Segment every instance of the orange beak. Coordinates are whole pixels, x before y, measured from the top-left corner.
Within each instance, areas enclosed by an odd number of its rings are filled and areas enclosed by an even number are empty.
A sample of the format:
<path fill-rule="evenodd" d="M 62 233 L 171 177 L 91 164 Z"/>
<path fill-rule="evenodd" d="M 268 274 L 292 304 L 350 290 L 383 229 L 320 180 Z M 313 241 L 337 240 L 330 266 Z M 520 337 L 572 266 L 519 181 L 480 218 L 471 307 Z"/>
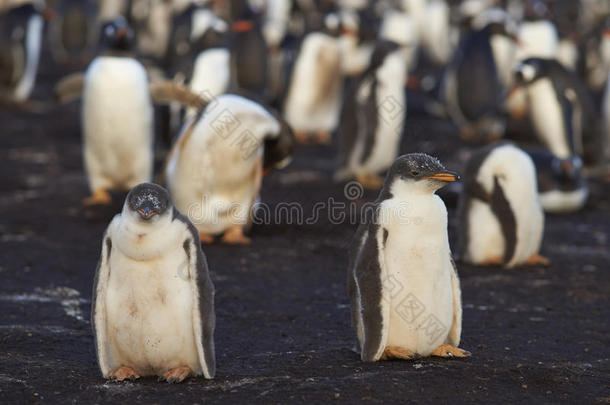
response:
<path fill-rule="evenodd" d="M 460 179 L 459 175 L 455 173 L 451 172 L 442 172 L 440 173 L 436 173 L 432 175 L 426 176 L 423 177 L 445 182 L 454 182 Z"/>
<path fill-rule="evenodd" d="M 127 30 L 124 28 L 120 28 L 117 32 L 118 36 L 121 37 L 125 37 L 127 34 Z"/>

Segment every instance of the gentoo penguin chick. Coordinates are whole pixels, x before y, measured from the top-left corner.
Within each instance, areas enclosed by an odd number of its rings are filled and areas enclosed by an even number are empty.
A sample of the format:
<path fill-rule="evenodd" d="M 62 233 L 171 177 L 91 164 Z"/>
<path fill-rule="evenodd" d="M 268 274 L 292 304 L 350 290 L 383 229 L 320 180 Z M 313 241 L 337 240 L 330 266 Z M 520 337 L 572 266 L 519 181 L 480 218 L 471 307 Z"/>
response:
<path fill-rule="evenodd" d="M 558 158 L 551 153 L 545 150 L 527 151 L 535 164 L 537 175 L 538 191 L 541 204 L 545 212 L 554 213 L 567 213 L 577 211 L 583 207 L 587 200 L 589 193 L 587 182 L 581 175 L 582 167 L 582 160 L 576 156 L 564 159 Z"/>
<path fill-rule="evenodd" d="M 262 106 L 248 99 L 234 95 L 220 95 L 198 116 L 187 123 L 169 155 L 164 173 L 167 184 L 177 208 L 188 216 L 198 230 L 201 241 L 208 243 L 214 241 L 214 236 L 224 233 L 222 240 L 228 243 L 246 244 L 251 241 L 244 234 L 251 224 L 253 207 L 258 199 L 264 170 L 274 167 L 281 168 L 288 164 L 292 150 L 292 134 L 288 126 L 282 123 Z"/>
<path fill-rule="evenodd" d="M 529 58 L 520 63 L 515 69 L 515 78 L 516 86 L 525 89 L 527 100 L 527 112 L 533 124 L 535 132 L 540 141 L 557 157 L 565 159 L 575 155 L 582 157 L 585 163 L 599 163 L 603 157 L 603 138 L 599 133 L 599 124 L 598 114 L 590 95 L 587 90 L 575 74 L 569 71 L 557 61 L 553 59 Z"/>
<path fill-rule="evenodd" d="M 4 5 L 0 6 L 0 102 L 15 102 L 20 103 L 26 101 L 34 88 L 42 44 L 42 32 L 44 23 L 39 4 L 31 0 L 15 7 Z"/>
<path fill-rule="evenodd" d="M 107 52 L 95 58 L 89 66 L 85 74 L 82 110 L 83 142 L 83 153 L 85 166 L 92 195 L 83 201 L 85 205 L 102 204 L 110 203 L 111 197 L 107 190 L 128 190 L 138 184 L 151 180 L 153 165 L 153 108 L 149 90 L 147 73 L 143 65 L 129 54 L 134 34 L 121 17 L 102 25 L 102 43 L 106 46 Z"/>
<path fill-rule="evenodd" d="M 394 42 L 384 41 L 377 44 L 372 56 L 370 66 L 346 94 L 342 110 L 339 131 L 340 153 L 339 169 L 335 176 L 337 180 L 344 180 L 354 177 L 367 188 L 380 188 L 384 182 L 378 175 L 389 168 L 397 156 L 403 132 L 406 113 L 406 98 L 404 86 L 407 74 L 407 64 L 402 49 Z"/>
<path fill-rule="evenodd" d="M 449 115 L 459 129 L 461 137 L 468 140 L 477 139 L 491 140 L 501 138 L 504 134 L 506 126 L 506 118 L 503 111 L 503 105 L 505 88 L 492 45 L 495 37 L 516 38 L 509 30 L 510 25 L 503 21 L 492 21 L 483 28 L 467 33 L 458 46 L 453 59 L 446 71 L 443 83 L 443 94 Z"/>
<path fill-rule="evenodd" d="M 348 274 L 348 288 L 351 304 L 352 325 L 355 330 L 362 360 L 368 362 L 395 358 L 412 359 L 419 356 L 468 357 L 470 353 L 459 348 L 462 323 L 461 291 L 458 276 L 451 254 L 447 230 L 447 211 L 443 202 L 434 192 L 448 183 L 458 180 L 458 175 L 446 170 L 438 160 L 425 154 L 416 153 L 401 156 L 393 164 L 386 178 L 384 187 L 375 203 L 374 209 L 360 226 L 352 244 Z"/>
<path fill-rule="evenodd" d="M 311 32 L 303 38 L 297 54 L 284 103 L 284 116 L 295 132 L 296 140 L 304 143 L 313 133 L 319 143 L 328 143 L 331 139 L 330 135 L 337 125 L 341 106 L 342 74 L 341 46 L 337 38 L 323 32 Z M 339 26 L 338 16 L 331 15 L 326 18 L 327 21 L 335 19 Z"/>
<path fill-rule="evenodd" d="M 95 277 L 92 302 L 92 320 L 98 364 L 104 377 L 119 380 L 136 379 L 142 376 L 156 375 L 170 383 L 179 383 L 189 376 L 201 375 L 210 380 L 215 374 L 214 330 L 215 324 L 214 289 L 196 231 L 191 222 L 174 208 L 167 191 L 158 185 L 145 183 L 135 187 L 129 192 L 121 213 L 114 217 L 103 236 L 102 249 Z"/>
<path fill-rule="evenodd" d="M 464 181 L 464 189 L 460 199 L 461 239 L 460 256 L 463 261 L 478 265 L 502 265 L 509 268 L 520 265 L 548 265 L 550 261 L 538 255 L 543 234 L 544 222 L 544 214 L 539 201 L 535 168 L 531 158 L 520 149 L 509 143 L 499 143 L 485 147 L 474 153 L 467 163 Z"/>

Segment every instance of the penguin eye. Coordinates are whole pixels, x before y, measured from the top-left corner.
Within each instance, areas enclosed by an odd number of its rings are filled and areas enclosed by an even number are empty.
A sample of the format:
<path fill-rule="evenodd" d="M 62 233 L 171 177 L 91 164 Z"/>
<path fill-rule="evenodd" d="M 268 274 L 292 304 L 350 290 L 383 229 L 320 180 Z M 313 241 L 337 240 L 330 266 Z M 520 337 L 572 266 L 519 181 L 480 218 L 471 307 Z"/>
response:
<path fill-rule="evenodd" d="M 412 170 L 411 173 L 412 176 L 418 176 L 419 174 L 420 173 L 416 170 Z"/>

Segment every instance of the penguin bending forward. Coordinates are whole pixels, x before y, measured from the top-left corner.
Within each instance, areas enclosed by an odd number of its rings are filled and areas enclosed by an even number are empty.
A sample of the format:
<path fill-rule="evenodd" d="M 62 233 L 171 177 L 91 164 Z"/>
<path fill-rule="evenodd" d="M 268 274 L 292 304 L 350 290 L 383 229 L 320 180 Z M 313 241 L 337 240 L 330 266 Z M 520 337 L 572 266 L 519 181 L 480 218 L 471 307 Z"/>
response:
<path fill-rule="evenodd" d="M 531 158 L 524 151 L 509 143 L 499 143 L 482 148 L 471 157 L 466 166 L 463 192 L 460 199 L 461 238 L 460 255 L 463 261 L 478 265 L 501 265 L 509 268 L 520 265 L 548 265 L 549 261 L 538 254 L 543 235 L 544 221 L 544 214 L 539 200 L 535 168 Z"/>
<path fill-rule="evenodd" d="M 251 241 L 243 234 L 251 226 L 253 205 L 258 201 L 263 173 L 273 168 L 282 168 L 288 164 L 291 158 L 293 143 L 292 131 L 279 117 L 272 114 L 259 104 L 243 97 L 234 95 L 220 95 L 195 117 L 186 124 L 168 157 L 164 173 L 168 188 L 178 209 L 185 213 L 197 228 L 202 242 L 212 243 L 215 235 L 223 234 L 223 242 L 247 245 Z"/>
<path fill-rule="evenodd" d="M 95 277 L 92 304 L 92 322 L 98 363 L 104 377 L 119 380 L 136 379 L 141 376 L 156 375 L 170 383 L 182 382 L 187 376 L 202 375 L 209 380 L 215 376 L 215 356 L 213 335 L 215 326 L 214 288 L 196 230 L 187 218 L 180 214 L 173 206 L 167 191 L 158 185 L 146 183 L 135 187 L 129 192 L 121 213 L 115 216 L 104 234 L 101 254 Z"/>
<path fill-rule="evenodd" d="M 417 153 L 400 156 L 390 168 L 383 188 L 374 206 L 374 210 L 359 227 L 350 252 L 348 287 L 351 304 L 352 325 L 355 329 L 362 360 L 368 362 L 395 358 L 413 359 L 419 356 L 468 357 L 470 353 L 459 348 L 462 318 L 461 293 L 458 276 L 451 254 L 447 230 L 447 211 L 443 202 L 434 192 L 448 183 L 458 180 L 458 175 L 446 170 L 438 160 L 425 154 Z"/>

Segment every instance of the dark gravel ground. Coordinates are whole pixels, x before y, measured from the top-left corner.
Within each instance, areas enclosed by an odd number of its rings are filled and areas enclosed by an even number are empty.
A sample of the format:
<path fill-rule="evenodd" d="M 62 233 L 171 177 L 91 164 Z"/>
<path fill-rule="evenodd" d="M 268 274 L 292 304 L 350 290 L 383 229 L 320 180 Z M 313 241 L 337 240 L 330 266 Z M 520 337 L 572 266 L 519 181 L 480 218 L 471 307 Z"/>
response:
<path fill-rule="evenodd" d="M 325 215 L 313 224 L 293 224 L 285 217 L 276 224 L 255 226 L 251 234 L 253 241 L 250 247 L 204 246 L 217 290 L 217 378 L 212 381 L 196 378 L 174 386 L 147 377 L 136 382 L 106 382 L 97 370 L 89 321 L 92 280 L 105 227 L 122 206 L 121 195 L 112 207 L 84 210 L 79 202 L 88 192 L 82 167 L 77 104 L 57 108 L 50 103 L 50 88 L 57 77 L 51 68 L 42 68 L 35 97 L 46 101 L 40 113 L 0 110 L 0 314 L 0 403 L 71 403 L 116 402 L 143 403 L 264 402 L 381 401 L 538 402 L 610 403 L 610 272 L 610 194 L 607 183 L 592 182 L 592 198 L 582 213 L 547 217 L 542 253 L 554 262 L 550 267 L 506 270 L 457 264 L 462 282 L 464 314 L 462 346 L 473 353 L 472 358 L 461 360 L 426 359 L 413 362 L 395 361 L 364 365 L 351 349 L 353 344 L 346 287 L 347 247 L 357 225 L 346 222 L 336 225 Z M 281 202 L 300 202 L 309 216 L 315 203 L 330 199 L 358 206 L 376 197 L 371 192 L 355 200 L 345 199 L 343 186 L 331 182 L 334 150 L 323 147 L 302 147 L 290 168 L 266 177 L 261 197 L 272 208 Z M 409 116 L 403 152 L 422 151 L 435 154 L 451 169 L 460 169 L 471 147 L 458 140 L 451 123 L 414 113 Z M 449 209 L 451 239 L 455 247 L 456 227 L 456 194 L 450 190 L 442 193 Z"/>

